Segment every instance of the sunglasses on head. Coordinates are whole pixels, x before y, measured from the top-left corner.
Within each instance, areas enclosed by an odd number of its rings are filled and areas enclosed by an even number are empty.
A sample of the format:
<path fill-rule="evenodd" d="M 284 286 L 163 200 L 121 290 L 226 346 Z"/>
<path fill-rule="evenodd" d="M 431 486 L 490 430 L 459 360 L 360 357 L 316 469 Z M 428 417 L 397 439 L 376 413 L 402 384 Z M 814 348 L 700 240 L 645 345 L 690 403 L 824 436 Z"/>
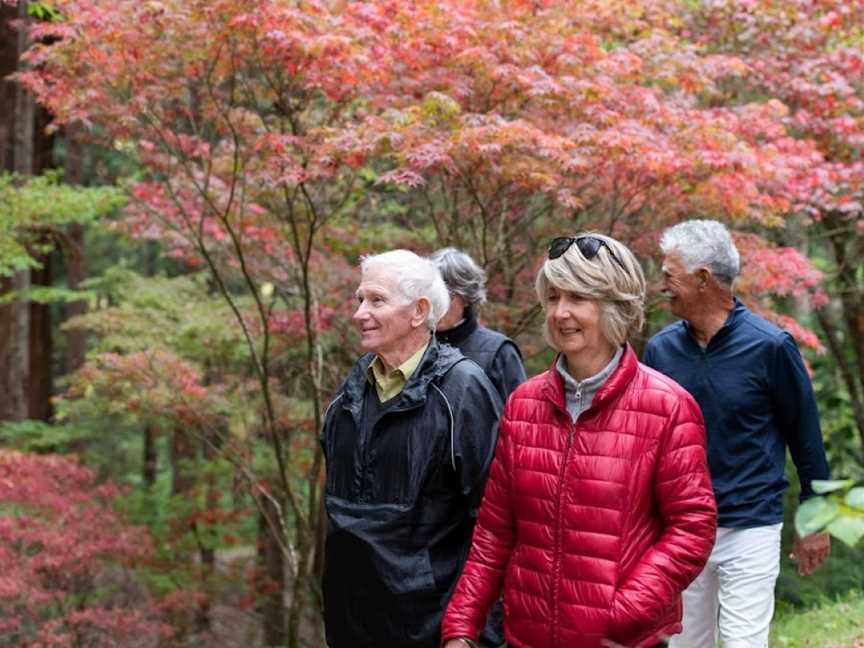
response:
<path fill-rule="evenodd" d="M 559 258 L 575 243 L 580 253 L 589 261 L 593 259 L 598 253 L 601 247 L 605 247 L 612 258 L 623 270 L 627 271 L 625 266 L 612 249 L 604 240 L 595 236 L 587 235 L 578 237 L 557 237 L 550 242 L 548 249 L 548 259 L 553 260 Z"/>

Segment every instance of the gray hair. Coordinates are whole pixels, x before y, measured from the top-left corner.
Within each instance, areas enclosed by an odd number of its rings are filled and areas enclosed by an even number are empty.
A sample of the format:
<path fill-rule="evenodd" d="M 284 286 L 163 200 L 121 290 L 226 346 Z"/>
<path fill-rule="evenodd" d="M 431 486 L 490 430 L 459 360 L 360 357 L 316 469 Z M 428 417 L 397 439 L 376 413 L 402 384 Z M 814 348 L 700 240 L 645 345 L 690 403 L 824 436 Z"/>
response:
<path fill-rule="evenodd" d="M 429 257 L 437 266 L 448 289 L 463 299 L 469 308 L 473 309 L 485 303 L 487 295 L 485 287 L 486 279 L 486 273 L 467 253 L 452 247 L 448 247 L 437 250 Z"/>
<path fill-rule="evenodd" d="M 644 323 L 644 309 L 646 289 L 646 282 L 641 266 L 629 248 L 612 238 L 593 232 L 581 232 L 576 237 L 589 236 L 599 238 L 606 243 L 621 263 L 615 261 L 608 250 L 601 247 L 592 259 L 586 259 L 574 242 L 563 255 L 555 259 L 546 259 L 538 272 L 535 283 L 536 292 L 541 305 L 545 306 L 550 285 L 560 290 L 570 291 L 600 303 L 600 327 L 606 339 L 617 346 L 623 344 L 641 329 Z M 544 323 L 544 337 L 554 347 Z"/>
<path fill-rule="evenodd" d="M 687 220 L 664 231 L 660 243 L 660 247 L 664 254 L 675 253 L 679 254 L 687 272 L 691 273 L 700 268 L 707 268 L 717 280 L 730 287 L 740 272 L 740 255 L 726 226 L 715 220 Z"/>
<path fill-rule="evenodd" d="M 439 271 L 433 262 L 408 250 L 398 249 L 379 254 L 366 256 L 361 259 L 360 267 L 363 274 L 373 271 L 380 271 L 390 276 L 402 297 L 409 303 L 424 297 L 430 301 L 430 310 L 427 320 L 427 326 L 433 332 L 438 322 L 447 312 L 450 302 L 449 293 Z"/>

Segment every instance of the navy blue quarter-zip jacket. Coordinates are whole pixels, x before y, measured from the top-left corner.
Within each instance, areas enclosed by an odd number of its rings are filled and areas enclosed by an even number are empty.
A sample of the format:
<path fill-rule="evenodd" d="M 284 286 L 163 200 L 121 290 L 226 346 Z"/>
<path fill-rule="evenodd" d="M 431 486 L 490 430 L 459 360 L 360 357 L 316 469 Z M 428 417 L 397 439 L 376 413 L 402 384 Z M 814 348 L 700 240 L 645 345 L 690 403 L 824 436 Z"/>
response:
<path fill-rule="evenodd" d="M 788 446 L 800 480 L 802 499 L 812 496 L 811 480 L 829 478 L 829 470 L 824 450 L 816 405 L 810 380 L 795 342 L 788 333 L 750 311 L 737 299 L 727 321 L 704 349 L 697 343 L 687 322 L 680 321 L 668 326 L 650 339 L 642 361 L 672 378 L 692 394 L 701 407 L 706 425 L 708 458 L 721 527 L 744 528 L 774 524 L 783 521 L 783 493 L 788 484 L 784 476 L 785 450 Z"/>

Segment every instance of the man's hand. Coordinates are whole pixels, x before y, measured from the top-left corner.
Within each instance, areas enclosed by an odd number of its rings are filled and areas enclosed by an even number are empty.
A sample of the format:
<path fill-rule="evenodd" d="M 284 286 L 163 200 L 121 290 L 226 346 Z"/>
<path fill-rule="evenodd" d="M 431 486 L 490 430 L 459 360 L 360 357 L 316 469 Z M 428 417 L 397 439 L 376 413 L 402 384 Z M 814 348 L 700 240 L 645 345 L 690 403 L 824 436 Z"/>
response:
<path fill-rule="evenodd" d="M 799 575 L 805 576 L 810 574 L 816 570 L 825 560 L 830 555 L 830 535 L 826 532 L 822 532 L 809 535 L 802 538 L 796 537 L 790 559 L 798 565 L 798 571 Z"/>

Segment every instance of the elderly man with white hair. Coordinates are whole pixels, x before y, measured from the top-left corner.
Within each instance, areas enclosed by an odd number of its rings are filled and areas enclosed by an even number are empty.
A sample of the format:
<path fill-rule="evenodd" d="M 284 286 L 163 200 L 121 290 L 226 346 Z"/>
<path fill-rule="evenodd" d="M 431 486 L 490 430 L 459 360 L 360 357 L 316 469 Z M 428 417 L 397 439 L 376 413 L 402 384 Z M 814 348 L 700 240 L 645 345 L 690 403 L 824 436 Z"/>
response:
<path fill-rule="evenodd" d="M 703 412 L 707 430 L 707 453 L 718 510 L 717 540 L 705 569 L 684 594 L 683 634 L 672 639 L 672 648 L 714 648 L 718 638 L 725 648 L 767 648 L 774 603 L 774 591 L 779 565 L 787 445 L 800 478 L 802 499 L 813 495 L 811 481 L 829 476 L 817 409 L 809 377 L 792 336 L 751 311 L 735 298 L 731 287 L 740 270 L 739 254 L 725 225 L 713 220 L 688 220 L 669 229 L 662 236 L 664 292 L 670 300 L 671 313 L 683 319 L 663 329 L 649 341 L 643 362 L 673 378 L 693 395 Z M 797 540 L 793 552 L 801 574 L 809 574 L 825 560 L 831 547 L 828 534 L 818 534 Z"/>
<path fill-rule="evenodd" d="M 354 319 L 365 355 L 355 364 L 327 411 L 322 436 L 327 469 L 325 501 L 328 521 L 323 586 L 327 643 L 330 648 L 438 648 L 442 615 L 468 550 L 477 509 L 494 452 L 501 399 L 481 368 L 453 348 L 434 340 L 435 325 L 449 308 L 448 290 L 433 262 L 403 249 L 363 258 Z"/>

